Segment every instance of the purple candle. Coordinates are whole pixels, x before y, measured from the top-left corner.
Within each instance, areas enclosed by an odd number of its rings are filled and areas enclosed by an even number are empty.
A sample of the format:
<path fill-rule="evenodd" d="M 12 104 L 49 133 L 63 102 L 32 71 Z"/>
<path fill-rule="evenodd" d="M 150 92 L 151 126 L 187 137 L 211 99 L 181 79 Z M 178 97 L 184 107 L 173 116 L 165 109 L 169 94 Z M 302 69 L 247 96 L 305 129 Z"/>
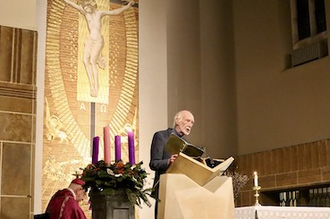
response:
<path fill-rule="evenodd" d="M 121 160 L 121 137 L 118 135 L 116 135 L 115 138 L 115 161 Z"/>
<path fill-rule="evenodd" d="M 128 146 L 129 158 L 129 162 L 134 165 L 135 163 L 135 154 L 134 139 L 134 135 L 133 131 L 128 131 Z"/>
<path fill-rule="evenodd" d="M 97 136 L 93 138 L 93 145 L 92 160 L 92 164 L 96 164 L 98 161 L 99 145 L 99 136 Z"/>

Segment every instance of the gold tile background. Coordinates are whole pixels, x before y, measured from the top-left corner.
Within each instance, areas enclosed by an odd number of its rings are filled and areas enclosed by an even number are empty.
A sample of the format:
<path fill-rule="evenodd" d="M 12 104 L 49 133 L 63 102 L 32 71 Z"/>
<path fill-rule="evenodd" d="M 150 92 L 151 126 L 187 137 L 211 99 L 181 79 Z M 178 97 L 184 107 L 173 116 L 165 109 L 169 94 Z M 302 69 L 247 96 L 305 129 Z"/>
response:
<path fill-rule="evenodd" d="M 81 172 L 80 168 L 84 167 L 91 162 L 91 141 L 94 136 L 100 136 L 99 160 L 104 158 L 103 147 L 103 126 L 110 125 L 111 158 L 114 159 L 114 135 L 122 135 L 122 157 L 124 161 L 128 162 L 127 136 L 125 128 L 130 126 L 135 132 L 136 160 L 138 161 L 139 136 L 138 123 L 138 8 L 130 8 L 123 13 L 115 16 L 107 16 L 102 21 L 102 35 L 105 41 L 102 53 L 108 64 L 105 69 L 99 69 L 100 94 L 96 97 L 89 96 L 90 87 L 84 78 L 86 74 L 81 58 L 84 47 L 86 28 L 85 20 L 77 10 L 60 0 L 48 0 L 47 5 L 46 68 L 45 79 L 44 126 L 42 194 L 42 209 L 44 210 L 51 197 L 57 190 L 67 187 L 73 178 L 76 171 Z M 112 10 L 123 6 L 103 0 L 96 0 L 99 9 L 106 10 Z M 89 217 L 90 210 L 86 199 L 81 205 Z M 95 117 L 95 128 L 91 122 Z"/>
<path fill-rule="evenodd" d="M 2 173 L 1 190 L 1 195 L 13 195 L 30 196 L 31 184 L 30 180 L 26 180 L 31 178 L 31 172 L 29 169 L 23 170 L 24 167 L 31 167 L 31 144 L 8 143 L 4 142 L 3 145 L 3 154 L 7 156 L 3 157 Z"/>
<path fill-rule="evenodd" d="M 30 212 L 31 208 L 30 203 L 31 202 L 30 198 L 22 197 L 3 197 L 1 200 L 1 218 L 6 219 L 24 219 L 33 218 L 33 216 L 30 216 Z"/>

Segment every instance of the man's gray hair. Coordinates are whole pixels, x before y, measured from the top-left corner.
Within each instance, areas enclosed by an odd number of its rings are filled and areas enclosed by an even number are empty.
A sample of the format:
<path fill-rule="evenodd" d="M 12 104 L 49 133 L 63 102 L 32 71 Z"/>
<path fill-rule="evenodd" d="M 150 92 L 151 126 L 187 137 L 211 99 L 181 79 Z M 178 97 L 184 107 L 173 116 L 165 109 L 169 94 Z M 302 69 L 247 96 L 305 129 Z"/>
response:
<path fill-rule="evenodd" d="M 176 114 L 174 117 L 173 124 L 173 128 L 177 127 L 176 126 L 176 120 L 180 121 L 182 118 L 182 111 L 181 111 L 177 113 Z"/>

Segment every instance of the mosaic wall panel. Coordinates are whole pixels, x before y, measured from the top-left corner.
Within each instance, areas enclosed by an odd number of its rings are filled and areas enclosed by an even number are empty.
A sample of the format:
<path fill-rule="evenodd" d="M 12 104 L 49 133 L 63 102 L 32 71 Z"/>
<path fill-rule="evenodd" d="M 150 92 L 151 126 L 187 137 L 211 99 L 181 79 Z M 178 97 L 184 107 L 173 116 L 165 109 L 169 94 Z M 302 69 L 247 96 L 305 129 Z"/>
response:
<path fill-rule="evenodd" d="M 30 202 L 30 198 L 16 197 L 3 197 L 1 200 L 1 211 L 0 218 L 6 219 L 19 218 L 24 218 L 28 219 L 29 218 L 33 218 L 33 216 L 30 217 L 30 207 L 31 209 Z"/>
<path fill-rule="evenodd" d="M 95 26 L 87 26 L 85 17 L 74 7 L 61 0 L 49 0 L 47 11 L 46 69 L 45 80 L 44 125 L 43 164 L 43 177 L 42 204 L 44 210 L 52 194 L 59 189 L 67 187 L 74 174 L 91 162 L 91 144 L 93 137 L 97 136 L 101 138 L 99 159 L 103 159 L 103 127 L 110 126 L 111 158 L 114 159 L 114 136 L 119 134 L 122 138 L 122 159 L 126 162 L 128 161 L 127 138 L 126 128 L 131 128 L 135 134 L 135 142 L 136 160 L 138 160 L 139 139 L 138 134 L 138 20 L 138 2 L 132 7 L 117 15 L 110 15 L 94 21 L 101 27 L 99 31 Z M 125 3 L 120 1 L 112 2 L 104 0 L 96 0 L 97 11 L 112 11 L 124 7 Z M 91 41 L 92 32 L 103 38 L 99 40 Z M 87 214 L 89 214 L 87 200 L 82 205 Z M 72 1 L 79 5 L 84 1 Z"/>

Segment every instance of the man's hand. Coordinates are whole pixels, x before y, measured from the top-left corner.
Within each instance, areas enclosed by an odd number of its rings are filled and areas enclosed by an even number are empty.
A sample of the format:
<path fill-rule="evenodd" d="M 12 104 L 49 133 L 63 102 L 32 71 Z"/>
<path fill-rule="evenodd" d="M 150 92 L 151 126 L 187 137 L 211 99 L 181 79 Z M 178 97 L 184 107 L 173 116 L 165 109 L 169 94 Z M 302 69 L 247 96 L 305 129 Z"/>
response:
<path fill-rule="evenodd" d="M 124 6 L 127 2 L 127 6 L 131 6 L 135 4 L 134 0 L 129 0 L 131 1 L 125 0 L 121 0 L 121 1 Z"/>
<path fill-rule="evenodd" d="M 128 4 L 131 6 L 135 4 L 134 0 L 131 0 Z"/>
<path fill-rule="evenodd" d="M 175 161 L 175 160 L 178 156 L 178 154 L 174 154 L 168 159 L 168 163 L 169 165 Z"/>

